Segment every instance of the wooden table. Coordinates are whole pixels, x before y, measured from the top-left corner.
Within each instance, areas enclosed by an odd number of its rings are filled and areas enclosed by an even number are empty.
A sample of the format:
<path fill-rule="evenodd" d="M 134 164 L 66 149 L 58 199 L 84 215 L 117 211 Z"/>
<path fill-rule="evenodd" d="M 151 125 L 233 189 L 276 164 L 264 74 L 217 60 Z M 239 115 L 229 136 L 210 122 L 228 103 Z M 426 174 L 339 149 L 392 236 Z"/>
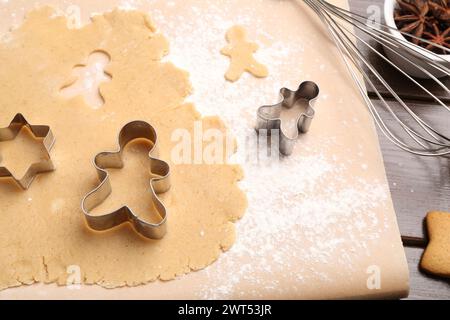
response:
<path fill-rule="evenodd" d="M 380 142 L 388 178 L 402 236 L 418 237 L 423 238 L 427 235 L 424 229 L 424 218 L 428 211 L 435 210 L 450 211 L 450 159 L 440 158 L 425 158 L 412 155 L 402 151 L 388 141 L 383 134 L 379 133 Z M 401 97 L 420 114 L 426 114 L 428 119 L 444 128 L 450 128 L 450 115 L 439 112 L 434 102 L 426 96 L 422 95 L 407 85 L 407 81 L 402 81 L 401 77 L 398 72 L 373 54 L 364 50 L 372 63 L 387 80 L 391 84 L 395 83 L 394 88 Z M 450 299 L 450 281 L 436 278 L 427 275 L 420 271 L 418 267 L 423 249 L 411 247 L 405 247 L 406 253 L 410 270 L 410 282 L 411 288 L 410 299 Z M 376 5 L 383 14 L 384 0 L 349 0 L 352 11 L 367 16 L 373 13 Z M 431 91 L 447 102 L 450 102 L 450 96 L 435 87 Z M 450 79 L 446 79 L 445 83 L 450 87 Z M 380 103 L 377 99 L 373 98 L 375 103 Z M 371 91 L 368 95 L 373 96 Z"/>

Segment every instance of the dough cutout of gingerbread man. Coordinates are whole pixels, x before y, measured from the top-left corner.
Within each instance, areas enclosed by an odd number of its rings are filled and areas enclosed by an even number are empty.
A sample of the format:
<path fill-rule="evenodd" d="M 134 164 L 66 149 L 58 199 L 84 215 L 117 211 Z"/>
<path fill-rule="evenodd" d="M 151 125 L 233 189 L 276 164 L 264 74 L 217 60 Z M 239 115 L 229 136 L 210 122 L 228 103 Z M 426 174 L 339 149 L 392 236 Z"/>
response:
<path fill-rule="evenodd" d="M 221 53 L 226 56 L 230 57 L 230 65 L 225 75 L 226 79 L 232 82 L 234 82 L 238 80 L 244 72 L 248 72 L 259 78 L 267 77 L 268 73 L 267 67 L 257 61 L 252 55 L 258 50 L 259 46 L 255 43 L 247 41 L 246 30 L 240 26 L 233 26 L 226 32 L 226 39 L 229 44 L 221 50 Z"/>

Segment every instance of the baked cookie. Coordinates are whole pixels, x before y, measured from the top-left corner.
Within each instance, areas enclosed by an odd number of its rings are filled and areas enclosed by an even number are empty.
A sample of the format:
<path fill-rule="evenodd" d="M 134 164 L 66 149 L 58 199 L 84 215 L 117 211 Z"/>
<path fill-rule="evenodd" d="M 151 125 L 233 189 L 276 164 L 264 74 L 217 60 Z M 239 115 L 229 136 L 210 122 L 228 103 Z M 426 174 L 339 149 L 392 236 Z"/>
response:
<path fill-rule="evenodd" d="M 420 266 L 423 270 L 432 274 L 444 277 L 450 277 L 450 213 L 442 212 L 429 212 L 426 219 L 429 238 L 429 243 L 423 255 Z"/>

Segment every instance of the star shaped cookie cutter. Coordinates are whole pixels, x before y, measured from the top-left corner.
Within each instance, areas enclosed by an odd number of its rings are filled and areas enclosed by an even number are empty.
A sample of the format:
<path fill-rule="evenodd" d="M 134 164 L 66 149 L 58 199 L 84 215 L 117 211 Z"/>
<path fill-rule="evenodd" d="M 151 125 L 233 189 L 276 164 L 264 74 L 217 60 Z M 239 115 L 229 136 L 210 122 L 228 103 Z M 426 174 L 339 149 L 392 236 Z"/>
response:
<path fill-rule="evenodd" d="M 52 171 L 55 169 L 50 157 L 50 151 L 54 144 L 55 140 L 54 136 L 49 126 L 41 125 L 30 125 L 23 115 L 19 113 L 13 119 L 8 127 L 4 128 L 0 128 L 0 142 L 14 140 L 22 129 L 22 128 L 27 127 L 31 132 L 35 138 L 41 139 L 46 152 L 46 158 L 39 162 L 31 164 L 22 178 L 17 178 L 5 167 L 0 166 L 0 178 L 11 178 L 24 190 L 28 189 L 35 178 L 38 174 Z"/>
<path fill-rule="evenodd" d="M 156 194 L 164 193 L 170 189 L 170 169 L 169 164 L 151 156 L 157 152 L 157 134 L 155 129 L 149 123 L 142 121 L 134 121 L 125 125 L 121 130 L 118 137 L 119 150 L 112 152 L 103 152 L 96 155 L 93 161 L 100 183 L 97 187 L 88 193 L 82 200 L 81 207 L 88 225 L 92 230 L 101 231 L 107 230 L 127 222 L 131 223 L 137 233 L 147 238 L 154 239 L 160 239 L 165 235 L 166 231 L 167 210 Z M 150 223 L 143 220 L 134 212 L 128 206 L 124 206 L 112 212 L 102 215 L 92 215 L 90 211 L 105 201 L 112 191 L 109 175 L 106 169 L 111 168 L 123 168 L 122 154 L 125 146 L 136 139 L 145 139 L 149 141 L 153 144 L 148 156 L 151 173 L 158 177 L 149 180 L 150 192 L 155 209 L 161 218 L 161 221 L 157 223 Z"/>
<path fill-rule="evenodd" d="M 314 104 L 318 97 L 320 91 L 318 86 L 315 82 L 307 81 L 302 83 L 296 91 L 293 91 L 283 87 L 280 91 L 282 101 L 274 105 L 269 105 L 260 107 L 257 112 L 257 121 L 256 130 L 258 131 L 263 129 L 268 130 L 269 134 L 273 130 L 279 130 L 279 145 L 280 153 L 287 156 L 291 155 L 293 151 L 295 143 L 298 138 L 300 133 L 308 133 L 312 121 L 315 115 Z M 284 127 L 284 121 L 282 118 L 282 113 L 293 109 L 301 100 L 307 101 L 307 105 L 304 111 L 299 112 L 294 118 L 290 117 L 295 123 L 297 130 L 295 130 L 295 134 L 289 134 Z"/>

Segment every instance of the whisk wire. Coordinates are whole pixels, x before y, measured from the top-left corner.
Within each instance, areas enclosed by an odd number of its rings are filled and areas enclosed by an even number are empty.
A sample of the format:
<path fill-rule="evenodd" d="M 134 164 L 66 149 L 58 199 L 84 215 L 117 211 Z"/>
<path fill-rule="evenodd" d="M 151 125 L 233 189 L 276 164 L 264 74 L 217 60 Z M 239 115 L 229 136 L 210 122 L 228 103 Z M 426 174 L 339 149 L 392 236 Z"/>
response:
<path fill-rule="evenodd" d="M 324 0 L 316 0 L 322 3 L 336 13 L 339 13 L 343 15 L 348 17 L 353 18 L 354 22 L 362 24 L 392 38 L 391 34 L 382 29 L 388 29 L 400 33 L 407 38 L 415 39 L 433 46 L 449 53 L 450 53 L 450 49 L 438 44 L 431 41 L 397 29 L 392 27 L 385 24 L 380 23 L 374 20 L 370 22 L 370 24 L 367 23 L 368 18 L 364 16 L 357 13 L 352 12 L 339 7 Z M 444 58 L 431 51 L 423 51 L 437 58 L 443 62 L 445 62 Z M 405 39 L 397 38 L 399 42 L 409 45 L 416 45 Z M 375 24 L 376 28 L 372 26 Z"/>
<path fill-rule="evenodd" d="M 419 116 L 408 106 L 364 55 L 362 51 L 355 44 L 355 39 L 384 61 L 388 63 L 408 79 L 411 83 L 429 96 L 449 113 L 450 108 L 439 98 L 400 67 L 384 56 L 381 51 L 357 34 L 354 30 L 359 30 L 377 43 L 396 55 L 403 61 L 415 67 L 426 75 L 450 94 L 450 89 L 428 70 L 425 66 L 431 66 L 445 75 L 450 75 L 450 69 L 443 65 L 445 61 L 442 57 L 405 39 L 398 38 L 382 29 L 393 29 L 378 22 L 368 23 L 367 18 L 331 4 L 324 0 L 303 0 L 318 16 L 324 24 L 334 41 L 343 60 L 365 103 L 376 124 L 387 138 L 401 149 L 417 155 L 428 156 L 444 156 L 450 154 L 450 139 Z M 379 99 L 379 105 L 387 111 L 391 118 L 406 135 L 400 136 L 392 130 L 367 94 L 366 86 L 367 84 Z M 372 77 L 384 87 L 413 123 L 415 127 L 403 121 L 383 96 L 373 81 Z M 402 55 L 400 51 L 405 51 L 419 58 L 423 61 L 424 66 L 412 63 L 409 57 Z M 412 139 L 413 145 L 403 140 L 406 136 Z M 445 52 L 450 52 L 447 48 L 437 45 Z M 428 40 L 417 38 L 427 43 Z M 423 133 L 417 132 L 419 128 Z M 432 57 L 440 61 L 434 61 Z"/>
<path fill-rule="evenodd" d="M 363 57 L 360 51 L 349 38 L 347 34 L 343 32 L 343 30 L 341 26 L 335 23 L 335 21 L 330 21 L 331 25 L 342 33 L 337 33 L 333 28 L 333 32 L 339 39 L 344 46 L 347 51 L 350 51 L 357 55 L 357 58 L 361 59 Z M 391 114 L 401 125 L 401 126 L 410 137 L 423 148 L 426 148 L 426 145 L 419 140 L 418 138 L 422 139 L 428 142 L 433 142 L 411 129 L 402 122 L 393 111 L 390 106 L 386 103 L 386 107 Z M 388 84 L 384 80 L 374 68 L 369 64 L 365 61 L 363 61 L 366 67 L 385 85 L 396 98 L 398 97 Z M 417 119 L 410 109 L 400 100 L 401 104 L 408 112 L 415 119 Z M 427 131 L 427 133 L 431 134 L 423 124 L 419 123 L 423 129 Z M 366 79 L 366 81 L 369 81 L 371 86 L 375 87 L 370 79 Z M 379 119 L 380 118 L 378 112 L 375 110 L 374 111 Z M 398 139 L 394 139 L 399 143 L 402 143 Z M 327 18 L 330 18 L 328 14 L 326 13 Z M 361 67 L 357 64 L 358 70 Z M 386 100 L 380 99 L 384 102 Z M 344 37 L 340 36 L 340 34 Z"/>

